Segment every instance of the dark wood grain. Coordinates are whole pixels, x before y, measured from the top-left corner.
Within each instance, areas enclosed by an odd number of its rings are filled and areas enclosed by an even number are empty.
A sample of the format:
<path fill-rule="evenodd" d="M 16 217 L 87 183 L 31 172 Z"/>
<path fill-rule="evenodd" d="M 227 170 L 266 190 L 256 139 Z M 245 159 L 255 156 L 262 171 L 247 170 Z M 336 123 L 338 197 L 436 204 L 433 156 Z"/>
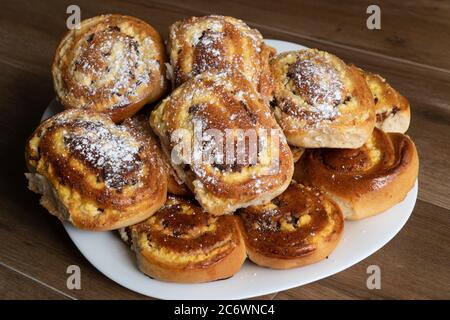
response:
<path fill-rule="evenodd" d="M 382 12 L 382 30 L 370 31 L 365 28 L 367 1 L 332 2 L 320 1 L 260 1 L 257 7 L 249 1 L 218 1 L 142 0 L 93 2 L 77 1 L 81 8 L 83 18 L 110 12 L 133 15 L 148 21 L 166 37 L 169 24 L 188 16 L 208 13 L 227 14 L 242 18 L 262 31 L 265 37 L 295 42 L 329 51 L 352 63 L 381 74 L 411 101 L 412 109 L 412 121 L 409 133 L 418 146 L 421 163 L 419 200 L 412 217 L 403 230 L 384 248 L 358 264 L 336 275 L 308 285 L 259 298 L 291 299 L 328 298 L 347 299 L 382 298 L 449 298 L 450 226 L 450 147 L 450 59 L 450 41 L 447 34 L 450 26 L 450 4 L 443 1 L 416 2 L 410 3 L 379 1 Z M 4 169 L 0 171 L 0 262 L 7 266 L 0 266 L 0 297 L 54 299 L 72 297 L 79 299 L 123 299 L 146 298 L 112 282 L 90 265 L 71 242 L 59 222 L 38 205 L 38 197 L 27 190 L 24 175 L 23 147 L 26 139 L 39 122 L 42 112 L 54 96 L 49 69 L 55 47 L 65 31 L 66 7 L 73 2 L 51 0 L 40 4 L 30 1 L 3 1 L 0 14 L 0 106 L 2 113 L 0 120 L 0 164 Z M 366 267 L 372 264 L 380 265 L 382 273 L 382 290 L 367 290 L 365 283 L 367 278 Z M 66 267 L 73 264 L 80 266 L 82 273 L 82 290 L 69 290 L 66 286 Z"/>
<path fill-rule="evenodd" d="M 189 10 L 193 8 L 201 14 L 218 13 L 238 17 L 259 28 L 266 28 L 278 33 L 293 34 L 305 40 L 313 40 L 325 44 L 336 45 L 351 51 L 362 51 L 370 55 L 382 55 L 386 58 L 393 58 L 437 68 L 450 68 L 450 61 L 447 57 L 450 53 L 450 42 L 443 42 L 442 39 L 448 37 L 450 9 L 450 3 L 443 1 L 417 1 L 411 2 L 406 5 L 400 2 L 385 0 L 375 2 L 367 0 L 353 0 L 340 4 L 334 1 L 301 1 L 287 0 L 275 1 L 265 0 L 256 2 L 235 0 L 234 1 L 224 0 L 213 1 L 205 0 L 182 1 L 176 0 L 157 0 L 159 4 L 171 5 Z M 366 26 L 366 9 L 371 3 L 379 6 L 381 10 L 381 30 L 369 31 Z M 136 0 L 144 6 L 148 2 L 144 0 Z"/>
<path fill-rule="evenodd" d="M 17 270 L 8 268 L 3 265 L 0 265 L 0 282 L 3 286 L 0 286 L 0 299 L 4 300 L 15 299 L 40 299 L 53 300 L 70 299 L 70 298 L 39 282 L 17 272 Z"/>

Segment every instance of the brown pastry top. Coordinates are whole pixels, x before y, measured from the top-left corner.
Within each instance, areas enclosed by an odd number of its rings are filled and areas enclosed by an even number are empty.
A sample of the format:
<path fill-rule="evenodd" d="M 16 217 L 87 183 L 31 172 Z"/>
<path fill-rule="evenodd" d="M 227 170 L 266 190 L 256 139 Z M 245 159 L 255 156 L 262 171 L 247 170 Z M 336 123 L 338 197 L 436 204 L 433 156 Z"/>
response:
<path fill-rule="evenodd" d="M 84 110 L 74 109 L 62 112 L 42 123 L 33 134 L 27 145 L 27 164 L 31 171 L 39 173 L 48 179 L 71 214 L 75 224 L 79 223 L 81 227 L 90 228 L 89 223 L 108 225 L 121 219 L 130 212 L 143 210 L 154 205 L 155 198 L 163 197 L 166 191 L 166 173 L 161 168 L 159 157 L 152 144 L 139 138 L 128 127 L 115 125 L 107 116 Z"/>
<path fill-rule="evenodd" d="M 249 28 L 243 21 L 231 17 L 211 15 L 202 17 L 193 17 L 177 22 L 170 27 L 169 41 L 168 43 L 171 62 L 173 69 L 173 82 L 175 87 L 186 81 L 190 78 L 205 71 L 214 69 L 219 70 L 231 67 L 241 71 L 251 82 L 257 86 L 258 91 L 264 95 L 269 95 L 271 90 L 271 79 L 268 61 L 275 51 L 264 44 L 262 36 L 257 30 Z"/>
<path fill-rule="evenodd" d="M 202 150 L 193 145 L 190 159 L 184 160 L 185 156 L 179 153 L 178 158 L 183 160 L 180 166 L 186 175 L 190 175 L 197 190 L 201 190 L 216 198 L 232 202 L 252 199 L 271 191 L 290 180 L 293 165 L 291 153 L 284 137 L 269 109 L 263 102 L 249 81 L 237 71 L 228 71 L 219 73 L 204 73 L 190 80 L 177 89 L 153 111 L 151 118 L 152 127 L 169 148 L 169 152 L 179 152 L 176 146 L 180 142 L 171 138 L 181 129 L 186 129 L 188 133 L 183 133 L 184 138 L 189 136 L 190 143 L 197 131 L 202 133 Z M 217 152 L 216 145 L 223 145 L 222 152 Z M 254 138 L 251 147 L 248 141 L 251 134 Z M 250 135 L 245 137 L 246 132 Z"/>
<path fill-rule="evenodd" d="M 110 113 L 142 100 L 152 93 L 148 90 L 160 91 L 166 86 L 165 71 L 165 56 L 163 43 L 158 33 L 148 24 L 134 17 L 118 15 L 105 15 L 85 20 L 81 23 L 80 28 L 69 31 L 64 37 L 56 51 L 52 69 L 56 91 L 61 102 L 66 108 L 81 108 Z"/>
<path fill-rule="evenodd" d="M 381 128 L 384 120 L 391 116 L 393 116 L 400 112 L 410 112 L 410 106 L 408 100 L 386 82 L 386 80 L 379 75 L 358 69 L 364 77 L 372 93 L 374 99 L 377 127 Z"/>
<path fill-rule="evenodd" d="M 138 138 L 144 141 L 149 145 L 147 146 L 154 148 L 156 154 L 159 155 L 162 169 L 166 171 L 168 180 L 168 192 L 177 195 L 182 195 L 186 196 L 192 194 L 185 184 L 181 182 L 180 178 L 176 174 L 171 165 L 167 155 L 162 151 L 160 144 L 159 139 L 152 131 L 149 121 L 149 112 L 141 113 L 125 120 L 122 125 L 131 128 L 130 132 Z"/>
<path fill-rule="evenodd" d="M 294 177 L 297 181 L 307 183 L 311 181 L 320 186 L 327 186 L 335 193 L 341 195 L 360 195 L 370 191 L 382 188 L 388 184 L 409 165 L 413 158 L 417 156 L 414 144 L 408 136 L 398 133 L 384 133 L 382 130 L 375 128 L 371 137 L 361 148 L 355 149 L 312 149 L 306 150 L 301 160 L 297 163 Z"/>
<path fill-rule="evenodd" d="M 317 249 L 317 244 L 342 231 L 343 225 L 342 213 L 335 203 L 328 198 L 323 192 L 316 188 L 307 187 L 293 181 L 286 191 L 265 205 L 253 206 L 237 211 L 242 219 L 245 232 L 243 233 L 246 241 L 249 245 L 261 254 L 267 256 L 287 259 L 300 257 L 310 254 Z"/>
<path fill-rule="evenodd" d="M 216 217 L 208 214 L 193 200 L 172 195 L 169 195 L 165 205 L 146 221 L 130 227 L 134 242 L 144 256 L 151 260 L 155 260 L 161 263 L 168 263 L 186 268 L 202 268 L 207 267 L 221 260 L 235 249 L 239 244 L 241 239 L 235 216 Z"/>

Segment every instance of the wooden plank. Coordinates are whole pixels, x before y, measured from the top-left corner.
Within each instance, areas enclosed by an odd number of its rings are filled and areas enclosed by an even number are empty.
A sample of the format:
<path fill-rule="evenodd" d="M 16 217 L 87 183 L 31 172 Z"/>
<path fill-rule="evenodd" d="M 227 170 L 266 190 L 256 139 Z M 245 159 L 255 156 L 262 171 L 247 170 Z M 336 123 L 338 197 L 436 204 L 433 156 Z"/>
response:
<path fill-rule="evenodd" d="M 201 15 L 212 14 L 220 14 L 238 17 L 257 27 L 265 27 L 279 33 L 295 34 L 300 38 L 334 45 L 352 50 L 357 49 L 370 55 L 373 53 L 439 68 L 450 69 L 450 41 L 441 41 L 449 37 L 447 33 L 450 28 L 450 3 L 443 1 L 417 1 L 406 3 L 383 0 L 377 2 L 354 0 L 342 2 L 321 0 L 317 1 L 280 0 L 275 3 L 269 0 L 263 0 L 258 2 L 237 0 L 232 1 L 226 0 L 211 1 L 205 0 L 182 1 L 178 0 L 152 0 L 165 5 L 169 4 L 189 10 L 194 9 Z M 379 6 L 381 10 L 381 30 L 369 30 L 366 26 L 366 9 L 371 3 Z M 144 6 L 149 2 L 145 0 L 137 0 Z"/>
<path fill-rule="evenodd" d="M 143 296 L 124 288 L 108 279 L 94 268 L 81 254 L 70 240 L 59 221 L 44 210 L 36 207 L 37 199 L 34 195 L 28 195 L 21 199 L 28 203 L 23 206 L 18 203 L 7 205 L 4 211 L 16 213 L 12 215 L 5 215 L 3 211 L 0 220 L 0 241 L 3 245 L 0 249 L 0 260 L 5 263 L 65 293 L 78 299 L 131 299 L 144 298 Z M 81 270 L 81 290 L 69 290 L 66 285 L 68 275 L 66 271 L 69 265 L 78 265 Z M 29 292 L 30 297 L 34 296 L 34 292 Z"/>
<path fill-rule="evenodd" d="M 17 299 L 28 299 L 32 298 L 34 299 L 53 300 L 70 299 L 69 297 L 65 296 L 50 288 L 46 287 L 46 286 L 0 264 L 0 299 L 4 300 Z"/>

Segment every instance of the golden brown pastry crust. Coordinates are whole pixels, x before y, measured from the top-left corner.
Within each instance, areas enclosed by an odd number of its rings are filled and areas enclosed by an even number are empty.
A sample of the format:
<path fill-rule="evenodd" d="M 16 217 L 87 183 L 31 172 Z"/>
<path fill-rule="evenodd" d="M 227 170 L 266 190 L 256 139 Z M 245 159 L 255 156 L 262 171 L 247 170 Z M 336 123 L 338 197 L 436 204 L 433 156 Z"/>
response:
<path fill-rule="evenodd" d="M 374 99 L 376 118 L 376 126 L 386 132 L 394 132 L 405 133 L 409 127 L 410 119 L 410 106 L 408 100 L 404 97 L 387 83 L 386 80 L 379 75 L 375 74 L 359 69 L 359 70 L 364 77 L 372 93 Z"/>
<path fill-rule="evenodd" d="M 146 113 L 141 113 L 125 120 L 122 125 L 130 128 L 132 133 L 138 138 L 145 141 L 149 146 L 153 148 L 155 153 L 159 156 L 159 160 L 161 164 L 162 169 L 165 170 L 167 178 L 167 192 L 176 195 L 187 196 L 191 196 L 192 194 L 188 187 L 179 179 L 170 164 L 170 162 L 166 154 L 162 151 L 158 137 L 153 132 L 149 123 L 149 113 L 145 112 Z"/>
<path fill-rule="evenodd" d="M 165 76 L 165 52 L 164 45 L 158 32 L 146 23 L 136 18 L 122 15 L 102 15 L 82 21 L 79 29 L 70 30 L 62 39 L 56 51 L 52 66 L 53 82 L 59 100 L 65 108 L 78 108 L 91 110 L 109 114 L 115 122 L 119 122 L 135 113 L 143 106 L 160 98 L 165 92 L 168 86 Z"/>
<path fill-rule="evenodd" d="M 261 266 L 279 269 L 293 268 L 317 262 L 327 257 L 337 245 L 343 232 L 343 216 L 338 206 L 321 191 L 317 188 L 306 187 L 293 181 L 287 190 L 267 204 L 259 206 L 254 206 L 239 210 L 239 215 L 242 220 L 241 224 L 249 258 L 255 263 Z"/>
<path fill-rule="evenodd" d="M 30 187 L 36 192 L 43 194 L 42 204 L 53 214 L 62 219 L 69 220 L 78 228 L 90 230 L 109 230 L 116 229 L 139 222 L 149 217 L 165 202 L 167 185 L 166 171 L 162 170 L 158 155 L 152 145 L 132 134 L 128 128 L 116 125 L 105 115 L 78 109 L 71 109 L 58 114 L 42 123 L 33 134 L 27 143 L 26 150 L 26 160 L 29 170 Z"/>
<path fill-rule="evenodd" d="M 138 265 L 142 272 L 156 279 L 165 281 L 185 283 L 191 283 L 204 282 L 227 278 L 232 276 L 239 271 L 246 258 L 245 245 L 235 216 L 222 216 L 218 217 L 210 215 L 203 210 L 195 201 L 180 197 L 169 195 L 166 203 L 160 210 L 147 220 L 139 224 L 130 227 L 132 239 L 133 248 L 137 255 Z"/>
<path fill-rule="evenodd" d="M 203 208 L 213 214 L 226 214 L 245 206 L 267 202 L 281 193 L 287 188 L 292 176 L 293 164 L 292 155 L 279 127 L 269 110 L 248 80 L 236 70 L 217 73 L 206 72 L 188 81 L 178 88 L 153 111 L 150 120 L 153 130 L 160 138 L 164 151 L 169 155 L 175 155 L 175 159 L 182 159 L 181 163 L 174 163 L 174 157 L 171 158 L 172 164 L 178 175 L 189 187 Z M 237 150 L 239 134 L 250 132 L 259 144 L 262 140 L 267 147 L 259 147 L 254 160 L 249 157 L 250 147 L 240 154 L 235 151 L 235 157 L 231 157 L 234 151 L 228 152 L 228 147 L 223 148 L 222 157 L 215 157 L 218 153 L 211 152 L 214 156 L 212 161 L 206 160 L 204 151 L 215 143 L 220 144 L 212 130 L 222 136 L 224 145 L 229 142 Z M 191 159 L 187 159 L 172 138 L 183 129 L 183 137 L 188 140 L 192 148 L 188 153 Z M 210 141 L 206 141 L 200 152 L 196 152 L 194 139 L 197 130 L 201 130 L 203 138 L 211 133 Z M 230 131 L 234 138 L 227 138 Z"/>
<path fill-rule="evenodd" d="M 231 67 L 241 71 L 257 88 L 264 98 L 268 99 L 272 89 L 272 83 L 269 62 L 270 57 L 275 54 L 275 50 L 264 43 L 262 35 L 255 29 L 251 29 L 241 20 L 226 16 L 211 15 L 202 17 L 193 17 L 174 23 L 170 28 L 168 47 L 171 64 L 173 70 L 172 81 L 175 88 L 192 77 L 205 71 L 219 70 Z"/>
<path fill-rule="evenodd" d="M 355 67 L 346 65 L 343 61 L 331 54 L 314 49 L 281 53 L 273 58 L 270 63 L 273 76 L 274 88 L 272 106 L 276 117 L 285 134 L 290 145 L 308 148 L 328 147 L 341 148 L 358 148 L 369 138 L 375 124 L 375 118 L 373 100 L 371 93 L 364 79 Z"/>
<path fill-rule="evenodd" d="M 299 182 L 323 188 L 327 193 L 341 208 L 346 219 L 355 220 L 371 216 L 382 212 L 403 200 L 416 181 L 418 173 L 419 161 L 415 145 L 408 136 L 398 133 L 385 133 L 376 127 L 371 138 L 364 146 L 358 149 L 327 149 L 307 150 L 301 160 L 297 163 L 294 178 Z"/>

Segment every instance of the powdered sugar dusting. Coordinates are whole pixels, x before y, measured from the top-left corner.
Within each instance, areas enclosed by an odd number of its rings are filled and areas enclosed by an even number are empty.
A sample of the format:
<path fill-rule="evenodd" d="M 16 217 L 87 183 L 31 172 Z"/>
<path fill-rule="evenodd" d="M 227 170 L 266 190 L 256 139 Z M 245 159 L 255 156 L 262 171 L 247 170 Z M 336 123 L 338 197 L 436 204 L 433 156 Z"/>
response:
<path fill-rule="evenodd" d="M 213 15 L 199 18 L 193 17 L 171 28 L 170 41 L 174 44 L 170 47 L 179 49 L 178 55 L 191 55 L 192 61 L 191 67 L 177 65 L 180 61 L 172 61 L 172 65 L 179 74 L 175 73 L 174 82 L 178 85 L 185 80 L 208 70 L 219 70 L 229 68 L 240 70 L 251 82 L 258 82 L 261 75 L 262 64 L 265 62 L 261 60 L 260 55 L 262 51 L 263 41 L 262 35 L 255 29 L 251 29 L 241 20 L 228 17 Z M 185 44 L 188 44 L 193 50 L 185 50 Z M 185 43 L 178 43 L 179 39 L 183 39 Z M 179 56 L 177 59 L 182 60 Z"/>
<path fill-rule="evenodd" d="M 339 113 L 337 106 L 343 99 L 342 93 L 343 91 L 343 85 L 337 70 L 324 61 L 319 58 L 312 57 L 308 59 L 299 60 L 289 66 L 288 75 L 294 83 L 297 92 L 308 105 L 309 116 L 315 120 L 331 120 L 337 117 Z"/>
<path fill-rule="evenodd" d="M 212 68 L 221 68 L 225 66 L 225 61 L 223 52 L 223 48 L 221 47 L 221 43 L 223 40 L 223 33 L 209 29 L 204 31 L 200 37 L 194 41 L 195 50 L 193 67 L 191 76 L 199 74 Z"/>
<path fill-rule="evenodd" d="M 76 127 L 76 129 L 66 133 L 64 137 L 64 141 L 66 145 L 73 154 L 96 169 L 100 170 L 102 178 L 106 186 L 110 188 L 120 189 L 127 185 L 136 183 L 135 179 L 137 179 L 132 173 L 139 170 L 142 166 L 142 162 L 139 156 L 139 143 L 130 135 L 125 132 L 126 129 L 119 127 L 110 128 L 103 123 L 98 121 L 91 121 L 77 120 L 70 125 Z"/>
<path fill-rule="evenodd" d="M 159 66 L 157 61 L 148 57 L 144 57 L 154 44 L 150 38 L 146 38 L 142 41 L 121 32 L 120 27 L 110 27 L 106 29 L 90 35 L 85 39 L 74 61 L 72 66 L 74 85 L 79 86 L 89 93 L 91 103 L 101 99 L 111 99 L 111 104 L 110 108 L 116 108 L 124 106 L 131 103 L 130 98 L 137 96 L 137 89 L 141 86 L 150 83 L 150 75 L 153 69 L 158 70 Z"/>

